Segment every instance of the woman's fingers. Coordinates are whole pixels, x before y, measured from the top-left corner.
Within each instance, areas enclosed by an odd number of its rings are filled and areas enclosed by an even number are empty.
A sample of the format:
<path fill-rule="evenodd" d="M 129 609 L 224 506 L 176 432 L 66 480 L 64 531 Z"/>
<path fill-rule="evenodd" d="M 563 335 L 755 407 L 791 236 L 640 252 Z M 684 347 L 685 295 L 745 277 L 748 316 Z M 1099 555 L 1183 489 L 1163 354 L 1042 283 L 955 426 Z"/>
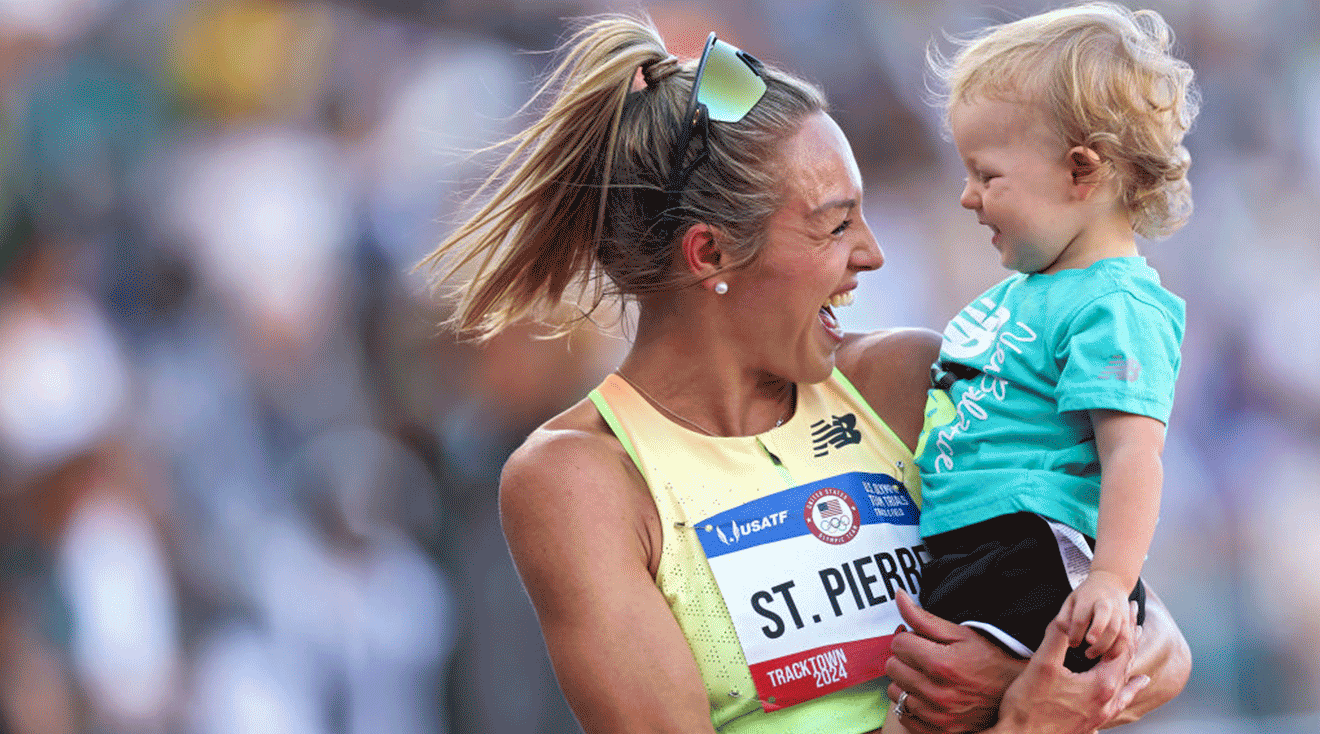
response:
<path fill-rule="evenodd" d="M 1071 645 L 1068 633 L 1068 623 L 1057 619 L 1048 625 L 1043 639 L 1036 651 L 1034 657 L 1041 658 L 1041 662 L 1050 666 L 1060 666 L 1063 662 L 1068 649 Z"/>
<path fill-rule="evenodd" d="M 963 637 L 966 628 L 925 611 L 903 590 L 899 589 L 895 597 L 900 613 L 912 632 L 924 638 L 938 642 L 952 642 Z"/>
<path fill-rule="evenodd" d="M 956 678 L 953 673 L 966 661 L 965 672 L 970 673 L 978 667 L 973 658 L 959 650 L 957 646 L 932 642 L 911 634 L 904 634 L 895 637 L 895 653 L 886 663 L 886 673 L 892 681 L 887 692 L 891 701 L 896 701 L 903 692 L 909 693 L 904 706 L 920 724 L 915 726 L 907 715 L 902 722 L 912 731 L 965 732 L 980 731 L 993 724 L 1003 688 L 998 685 Z"/>

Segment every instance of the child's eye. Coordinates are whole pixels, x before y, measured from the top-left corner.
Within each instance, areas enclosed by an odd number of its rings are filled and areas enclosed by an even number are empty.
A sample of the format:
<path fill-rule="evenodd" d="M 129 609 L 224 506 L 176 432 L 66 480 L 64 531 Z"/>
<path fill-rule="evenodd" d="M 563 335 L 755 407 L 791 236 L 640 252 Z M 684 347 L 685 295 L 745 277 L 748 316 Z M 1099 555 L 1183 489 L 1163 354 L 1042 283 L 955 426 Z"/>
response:
<path fill-rule="evenodd" d="M 832 229 L 831 235 L 836 236 L 840 235 L 850 227 L 852 223 L 852 220 L 845 220 L 833 230 Z"/>
<path fill-rule="evenodd" d="M 977 175 L 978 180 L 983 184 L 987 183 L 991 180 L 998 177 L 997 174 L 988 173 L 986 172 L 979 172 Z"/>

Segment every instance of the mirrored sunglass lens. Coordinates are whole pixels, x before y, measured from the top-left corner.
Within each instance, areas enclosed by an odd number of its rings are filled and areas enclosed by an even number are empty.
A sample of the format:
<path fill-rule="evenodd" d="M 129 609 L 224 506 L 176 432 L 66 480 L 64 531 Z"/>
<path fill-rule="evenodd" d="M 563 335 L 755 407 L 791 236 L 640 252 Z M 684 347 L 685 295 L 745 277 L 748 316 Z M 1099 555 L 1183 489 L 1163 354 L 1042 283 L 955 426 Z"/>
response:
<path fill-rule="evenodd" d="M 738 56 L 736 47 L 722 41 L 716 40 L 708 55 L 697 96 L 698 101 L 706 105 L 710 120 L 725 122 L 736 122 L 749 112 L 766 91 L 766 83 Z"/>

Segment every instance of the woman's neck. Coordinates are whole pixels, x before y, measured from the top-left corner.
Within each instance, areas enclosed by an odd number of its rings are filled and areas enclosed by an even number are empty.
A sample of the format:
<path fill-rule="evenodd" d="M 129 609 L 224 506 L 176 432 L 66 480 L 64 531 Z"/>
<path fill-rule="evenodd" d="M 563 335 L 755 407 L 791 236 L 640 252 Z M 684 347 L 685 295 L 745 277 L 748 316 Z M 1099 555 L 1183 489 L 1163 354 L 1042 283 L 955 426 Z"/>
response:
<path fill-rule="evenodd" d="M 786 421 L 793 411 L 795 392 L 792 382 L 744 362 L 738 350 L 715 336 L 712 329 L 699 326 L 700 321 L 688 321 L 685 329 L 676 324 L 653 323 L 639 318 L 637 338 L 617 371 L 652 403 L 687 427 L 700 426 L 703 432 L 719 436 L 744 436 L 762 433 Z"/>

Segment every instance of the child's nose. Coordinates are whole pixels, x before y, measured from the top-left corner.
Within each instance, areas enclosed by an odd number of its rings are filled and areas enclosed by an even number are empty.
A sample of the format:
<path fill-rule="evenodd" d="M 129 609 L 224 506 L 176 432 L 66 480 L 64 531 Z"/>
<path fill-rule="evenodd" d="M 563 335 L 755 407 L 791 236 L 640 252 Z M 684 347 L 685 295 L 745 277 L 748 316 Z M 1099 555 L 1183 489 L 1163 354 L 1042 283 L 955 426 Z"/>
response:
<path fill-rule="evenodd" d="M 964 208 L 971 209 L 975 209 L 979 208 L 980 198 L 979 190 L 976 189 L 974 182 L 968 180 L 965 184 L 960 196 L 960 203 Z"/>

